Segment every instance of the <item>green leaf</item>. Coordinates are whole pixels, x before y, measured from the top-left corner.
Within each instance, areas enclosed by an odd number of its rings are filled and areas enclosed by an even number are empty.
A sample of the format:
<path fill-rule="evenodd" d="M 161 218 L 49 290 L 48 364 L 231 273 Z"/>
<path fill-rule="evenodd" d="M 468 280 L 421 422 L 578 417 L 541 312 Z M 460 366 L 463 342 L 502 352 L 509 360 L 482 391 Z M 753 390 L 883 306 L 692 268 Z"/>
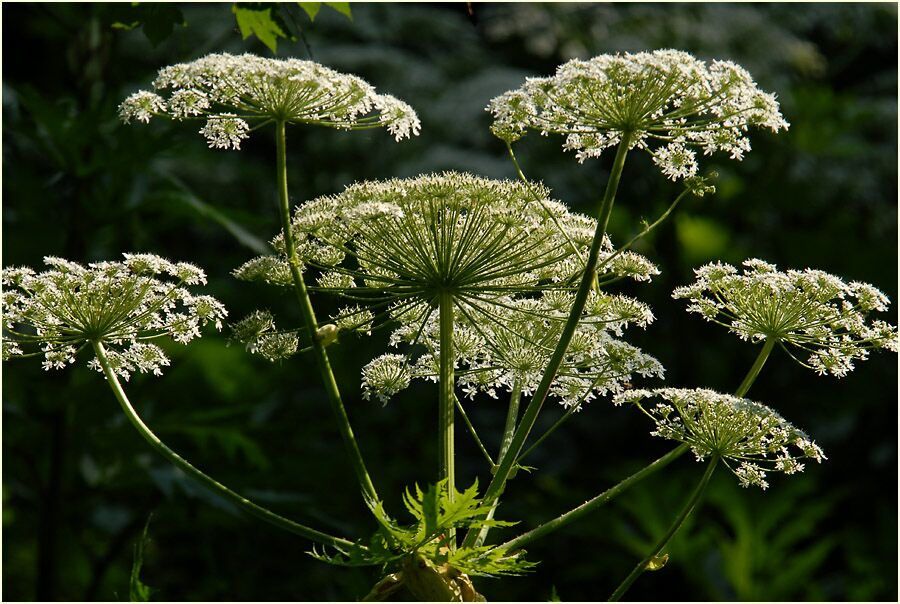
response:
<path fill-rule="evenodd" d="M 349 2 L 325 2 L 324 4 L 329 7 L 342 14 L 352 21 L 352 16 L 350 4 Z"/>
<path fill-rule="evenodd" d="M 254 35 L 273 52 L 277 52 L 277 39 L 287 37 L 279 25 L 272 19 L 271 8 L 260 10 L 246 8 L 236 3 L 231 6 L 243 39 L 246 39 Z"/>
<path fill-rule="evenodd" d="M 440 485 L 430 485 L 423 498 L 421 498 L 422 506 L 422 518 L 424 521 L 424 531 L 425 535 L 434 535 L 442 528 L 439 524 L 439 516 L 441 493 Z"/>
<path fill-rule="evenodd" d="M 149 540 L 147 534 L 149 525 L 152 515 L 146 521 L 141 535 L 134 547 L 133 565 L 131 570 L 129 592 L 129 600 L 133 602 L 145 602 L 149 601 L 152 589 L 142 582 L 139 577 L 143 562 L 144 549 Z"/>
<path fill-rule="evenodd" d="M 298 2 L 297 4 L 304 10 L 309 17 L 310 21 L 314 21 L 321 7 L 322 3 L 320 2 Z"/>

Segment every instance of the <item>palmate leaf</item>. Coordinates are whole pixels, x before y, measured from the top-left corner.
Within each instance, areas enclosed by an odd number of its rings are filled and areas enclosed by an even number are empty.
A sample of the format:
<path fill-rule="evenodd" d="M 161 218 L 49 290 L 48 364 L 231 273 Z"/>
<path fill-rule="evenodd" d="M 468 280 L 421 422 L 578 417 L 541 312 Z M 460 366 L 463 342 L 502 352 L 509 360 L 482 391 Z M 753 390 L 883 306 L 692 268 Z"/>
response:
<path fill-rule="evenodd" d="M 516 575 L 524 573 L 536 565 L 521 558 L 522 552 L 511 555 L 506 551 L 488 546 L 454 549 L 447 547 L 447 539 L 451 529 L 510 526 L 516 523 L 485 518 L 492 508 L 479 498 L 477 481 L 462 493 L 454 489 L 454 497 L 450 497 L 447 480 L 427 486 L 424 491 L 417 485 L 405 491 L 401 500 L 415 521 L 413 525 L 403 526 L 389 516 L 381 501 L 369 500 L 368 505 L 379 525 L 367 548 L 360 547 L 348 550 L 339 550 L 333 555 L 315 551 L 310 553 L 316 558 L 327 563 L 346 566 L 389 565 L 415 557 L 425 558 L 435 568 L 450 568 L 469 574 L 483 576 Z"/>
<path fill-rule="evenodd" d="M 314 21 L 320 10 L 323 4 L 342 14 L 352 21 L 352 14 L 350 4 L 349 2 L 298 2 L 297 4 L 301 7 L 308 16 L 311 22 Z"/>
<path fill-rule="evenodd" d="M 525 552 L 520 550 L 513 554 L 501 549 L 490 546 L 473 547 L 461 548 L 447 554 L 447 564 L 452 567 L 469 575 L 486 577 L 509 576 L 515 576 L 523 574 L 535 567 L 538 563 L 527 561 L 522 557 Z"/>

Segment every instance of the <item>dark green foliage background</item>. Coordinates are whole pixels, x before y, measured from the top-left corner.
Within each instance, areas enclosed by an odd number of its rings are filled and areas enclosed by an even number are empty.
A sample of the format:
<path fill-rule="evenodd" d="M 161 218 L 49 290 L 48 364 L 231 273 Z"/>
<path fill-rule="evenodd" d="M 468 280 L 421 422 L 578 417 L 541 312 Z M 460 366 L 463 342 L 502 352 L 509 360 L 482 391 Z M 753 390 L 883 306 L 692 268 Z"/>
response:
<path fill-rule="evenodd" d="M 672 386 L 734 390 L 756 354 L 751 346 L 685 312 L 669 295 L 701 262 L 759 257 L 791 268 L 813 267 L 875 284 L 897 302 L 897 10 L 894 4 L 476 4 L 474 24 L 461 4 L 353 5 L 353 21 L 324 8 L 312 25 L 295 6 L 289 16 L 304 31 L 305 41 L 280 41 L 279 55 L 310 58 L 355 74 L 414 105 L 423 120 L 422 135 L 397 145 L 383 132 L 346 133 L 314 128 L 288 130 L 289 172 L 294 202 L 339 190 L 352 181 L 454 169 L 500 178 L 514 177 L 502 145 L 489 134 L 488 99 L 575 56 L 674 47 L 708 58 L 729 58 L 748 68 L 764 90 L 777 91 L 791 130 L 779 136 L 757 133 L 746 161 L 705 160 L 720 173 L 718 195 L 685 203 L 675 218 L 639 245 L 664 271 L 652 284 L 624 288 L 652 305 L 659 321 L 630 338 L 663 361 Z M 82 261 L 115 259 L 124 251 L 154 252 L 203 265 L 233 318 L 266 306 L 294 324 L 299 320 L 286 293 L 234 282 L 228 272 L 256 253 L 249 247 L 277 233 L 271 133 L 259 132 L 240 153 L 208 150 L 193 126 L 163 123 L 122 126 L 115 107 L 129 92 L 148 87 L 158 67 L 221 51 L 272 54 L 256 39 L 241 41 L 229 4 L 178 5 L 187 26 L 161 27 L 128 31 L 111 29 L 124 5 L 6 4 L 3 8 L 3 265 L 37 265 L 48 253 Z M 35 360 L 3 365 L 3 594 L 6 599 L 127 599 L 134 544 L 152 512 L 140 576 L 158 600 L 350 600 L 362 597 L 377 578 L 375 571 L 331 568 L 305 555 L 311 544 L 245 519 L 167 466 L 132 431 L 100 377 L 82 367 L 46 374 Z M 648 600 L 897 600 L 897 358 L 878 354 L 846 378 L 818 377 L 776 352 L 750 393 L 816 437 L 831 459 L 795 477 L 774 476 L 769 492 L 743 491 L 725 471 L 715 476 L 703 508 L 671 545 L 669 566 L 638 581 L 629 596 Z M 173 363 L 162 380 L 137 376 L 126 387 L 147 421 L 170 444 L 222 482 L 294 518 L 346 536 L 364 536 L 375 528 L 360 499 L 317 377 L 306 359 L 272 366 L 211 334 L 187 348 L 172 347 Z M 553 590 L 564 600 L 604 600 L 665 526 L 701 471 L 686 457 L 581 523 L 534 544 L 529 555 L 543 564 L 529 577 L 477 582 L 490 600 L 548 600 Z M 499 516 L 533 526 L 589 498 L 667 450 L 638 414 L 596 400 L 528 460 L 540 470 L 511 481 Z M 382 337 L 345 340 L 330 350 L 338 379 L 374 480 L 398 516 L 401 488 L 434 480 L 436 424 L 433 387 L 417 386 L 385 407 L 359 399 L 359 368 L 383 349 Z M 551 186 L 556 197 L 590 213 L 603 188 L 611 156 L 579 165 L 560 149 L 561 140 L 530 135 L 516 147 L 526 174 Z M 642 155 L 629 157 L 611 227 L 616 243 L 633 234 L 641 217 L 654 218 L 677 192 Z M 488 470 L 460 426 L 459 483 L 489 479 Z M 493 400 L 468 405 L 485 438 L 495 443 L 506 411 Z M 550 405 L 538 422 L 546 428 L 561 411 Z M 240 239 L 222 225 L 229 220 L 246 230 Z M 319 315 L 326 316 L 332 302 L 321 300 Z"/>

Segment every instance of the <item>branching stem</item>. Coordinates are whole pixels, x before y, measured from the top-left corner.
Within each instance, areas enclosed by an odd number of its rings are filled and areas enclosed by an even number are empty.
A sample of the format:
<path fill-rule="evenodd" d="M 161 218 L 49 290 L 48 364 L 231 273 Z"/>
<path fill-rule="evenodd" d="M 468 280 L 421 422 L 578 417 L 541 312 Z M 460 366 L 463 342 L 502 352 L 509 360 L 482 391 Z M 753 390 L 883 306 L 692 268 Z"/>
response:
<path fill-rule="evenodd" d="M 638 563 L 628 576 L 622 582 L 609 599 L 609 601 L 618 601 L 639 576 L 647 569 L 649 564 L 658 556 L 681 527 L 696 507 L 717 465 L 718 456 L 712 456 L 704 474 L 699 483 L 690 496 L 670 527 L 648 555 Z"/>
<path fill-rule="evenodd" d="M 498 468 L 485 493 L 484 500 L 492 503 L 502 492 L 527 437 L 549 392 L 584 309 L 593 282 L 598 258 L 627 154 L 630 146 L 631 136 L 626 132 L 620 141 L 605 192 L 600 207 L 596 229 L 585 267 L 569 316 L 553 354 L 544 372 L 540 383 L 524 412 L 522 418 L 506 453 L 498 462 Z M 480 530 L 470 528 L 463 542 L 464 546 L 472 546 L 479 537 Z"/>
<path fill-rule="evenodd" d="M 244 512 L 261 519 L 279 528 L 322 544 L 340 548 L 357 547 L 353 542 L 321 532 L 283 517 L 263 507 L 236 493 L 196 468 L 162 442 L 141 419 L 127 397 L 114 371 L 111 366 L 102 342 L 92 342 L 96 356 L 111 389 L 130 422 L 152 448 L 181 470 L 213 492 L 235 505 Z"/>
<path fill-rule="evenodd" d="M 324 346 L 317 336 L 318 326 L 309 295 L 302 276 L 291 227 L 286 164 L 286 138 L 284 121 L 276 121 L 276 145 L 278 193 L 284 243 L 293 283 L 302 316 L 311 336 L 313 351 L 325 389 L 343 440 L 361 487 L 367 499 L 378 501 L 377 493 L 368 472 L 354 435 Z"/>
<path fill-rule="evenodd" d="M 521 548 L 526 544 L 540 538 L 581 518 L 614 498 L 641 480 L 660 470 L 689 450 L 689 445 L 681 444 L 676 448 L 607 490 L 577 507 L 497 547 L 509 550 Z"/>
<path fill-rule="evenodd" d="M 776 343 L 776 340 L 767 338 L 764 345 L 748 373 L 738 388 L 735 393 L 735 397 L 744 397 L 759 374 Z"/>

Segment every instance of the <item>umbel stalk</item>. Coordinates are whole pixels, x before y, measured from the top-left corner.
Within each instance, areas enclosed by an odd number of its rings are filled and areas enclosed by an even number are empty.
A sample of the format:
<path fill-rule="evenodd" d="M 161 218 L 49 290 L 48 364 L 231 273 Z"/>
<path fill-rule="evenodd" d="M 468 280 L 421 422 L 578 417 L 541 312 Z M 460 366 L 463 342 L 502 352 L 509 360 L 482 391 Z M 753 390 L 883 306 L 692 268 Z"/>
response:
<path fill-rule="evenodd" d="M 322 544 L 337 547 L 356 547 L 353 542 L 321 532 L 283 517 L 263 507 L 236 493 L 196 468 L 162 442 L 141 419 L 131 404 L 111 366 L 102 342 L 94 341 L 92 345 L 107 382 L 129 421 L 152 447 L 174 465 L 215 493 L 235 505 L 244 512 L 261 519 L 279 528 Z"/>
<path fill-rule="evenodd" d="M 291 224 L 286 165 L 286 145 L 285 122 L 278 120 L 276 124 L 276 140 L 278 193 L 284 243 L 294 289 L 296 293 L 300 310 L 312 340 L 312 349 L 329 402 L 336 419 L 343 440 L 361 487 L 367 499 L 374 501 L 379 499 L 368 472 L 354 435 L 324 346 L 317 336 L 318 325 L 308 292 L 304 282 L 291 230 Z"/>
<path fill-rule="evenodd" d="M 520 423 L 506 452 L 498 461 L 498 468 L 485 493 L 484 501 L 492 502 L 501 494 L 527 437 L 548 394 L 585 307 L 588 295 L 591 290 L 600 250 L 614 202 L 616 193 L 630 144 L 630 135 L 626 132 L 619 144 L 605 192 L 600 206 L 595 233 L 580 283 L 568 318 L 552 356 L 544 372 L 540 383 L 524 412 Z M 469 529 L 464 541 L 464 546 L 472 546 L 478 538 L 479 530 Z"/>
<path fill-rule="evenodd" d="M 622 582 L 609 599 L 609 601 L 618 601 L 633 583 L 659 555 L 694 510 L 698 503 L 717 465 L 718 456 L 713 456 L 709 463 L 703 476 L 672 524 L 664 535 L 645 558 L 639 562 L 628 576 Z"/>

